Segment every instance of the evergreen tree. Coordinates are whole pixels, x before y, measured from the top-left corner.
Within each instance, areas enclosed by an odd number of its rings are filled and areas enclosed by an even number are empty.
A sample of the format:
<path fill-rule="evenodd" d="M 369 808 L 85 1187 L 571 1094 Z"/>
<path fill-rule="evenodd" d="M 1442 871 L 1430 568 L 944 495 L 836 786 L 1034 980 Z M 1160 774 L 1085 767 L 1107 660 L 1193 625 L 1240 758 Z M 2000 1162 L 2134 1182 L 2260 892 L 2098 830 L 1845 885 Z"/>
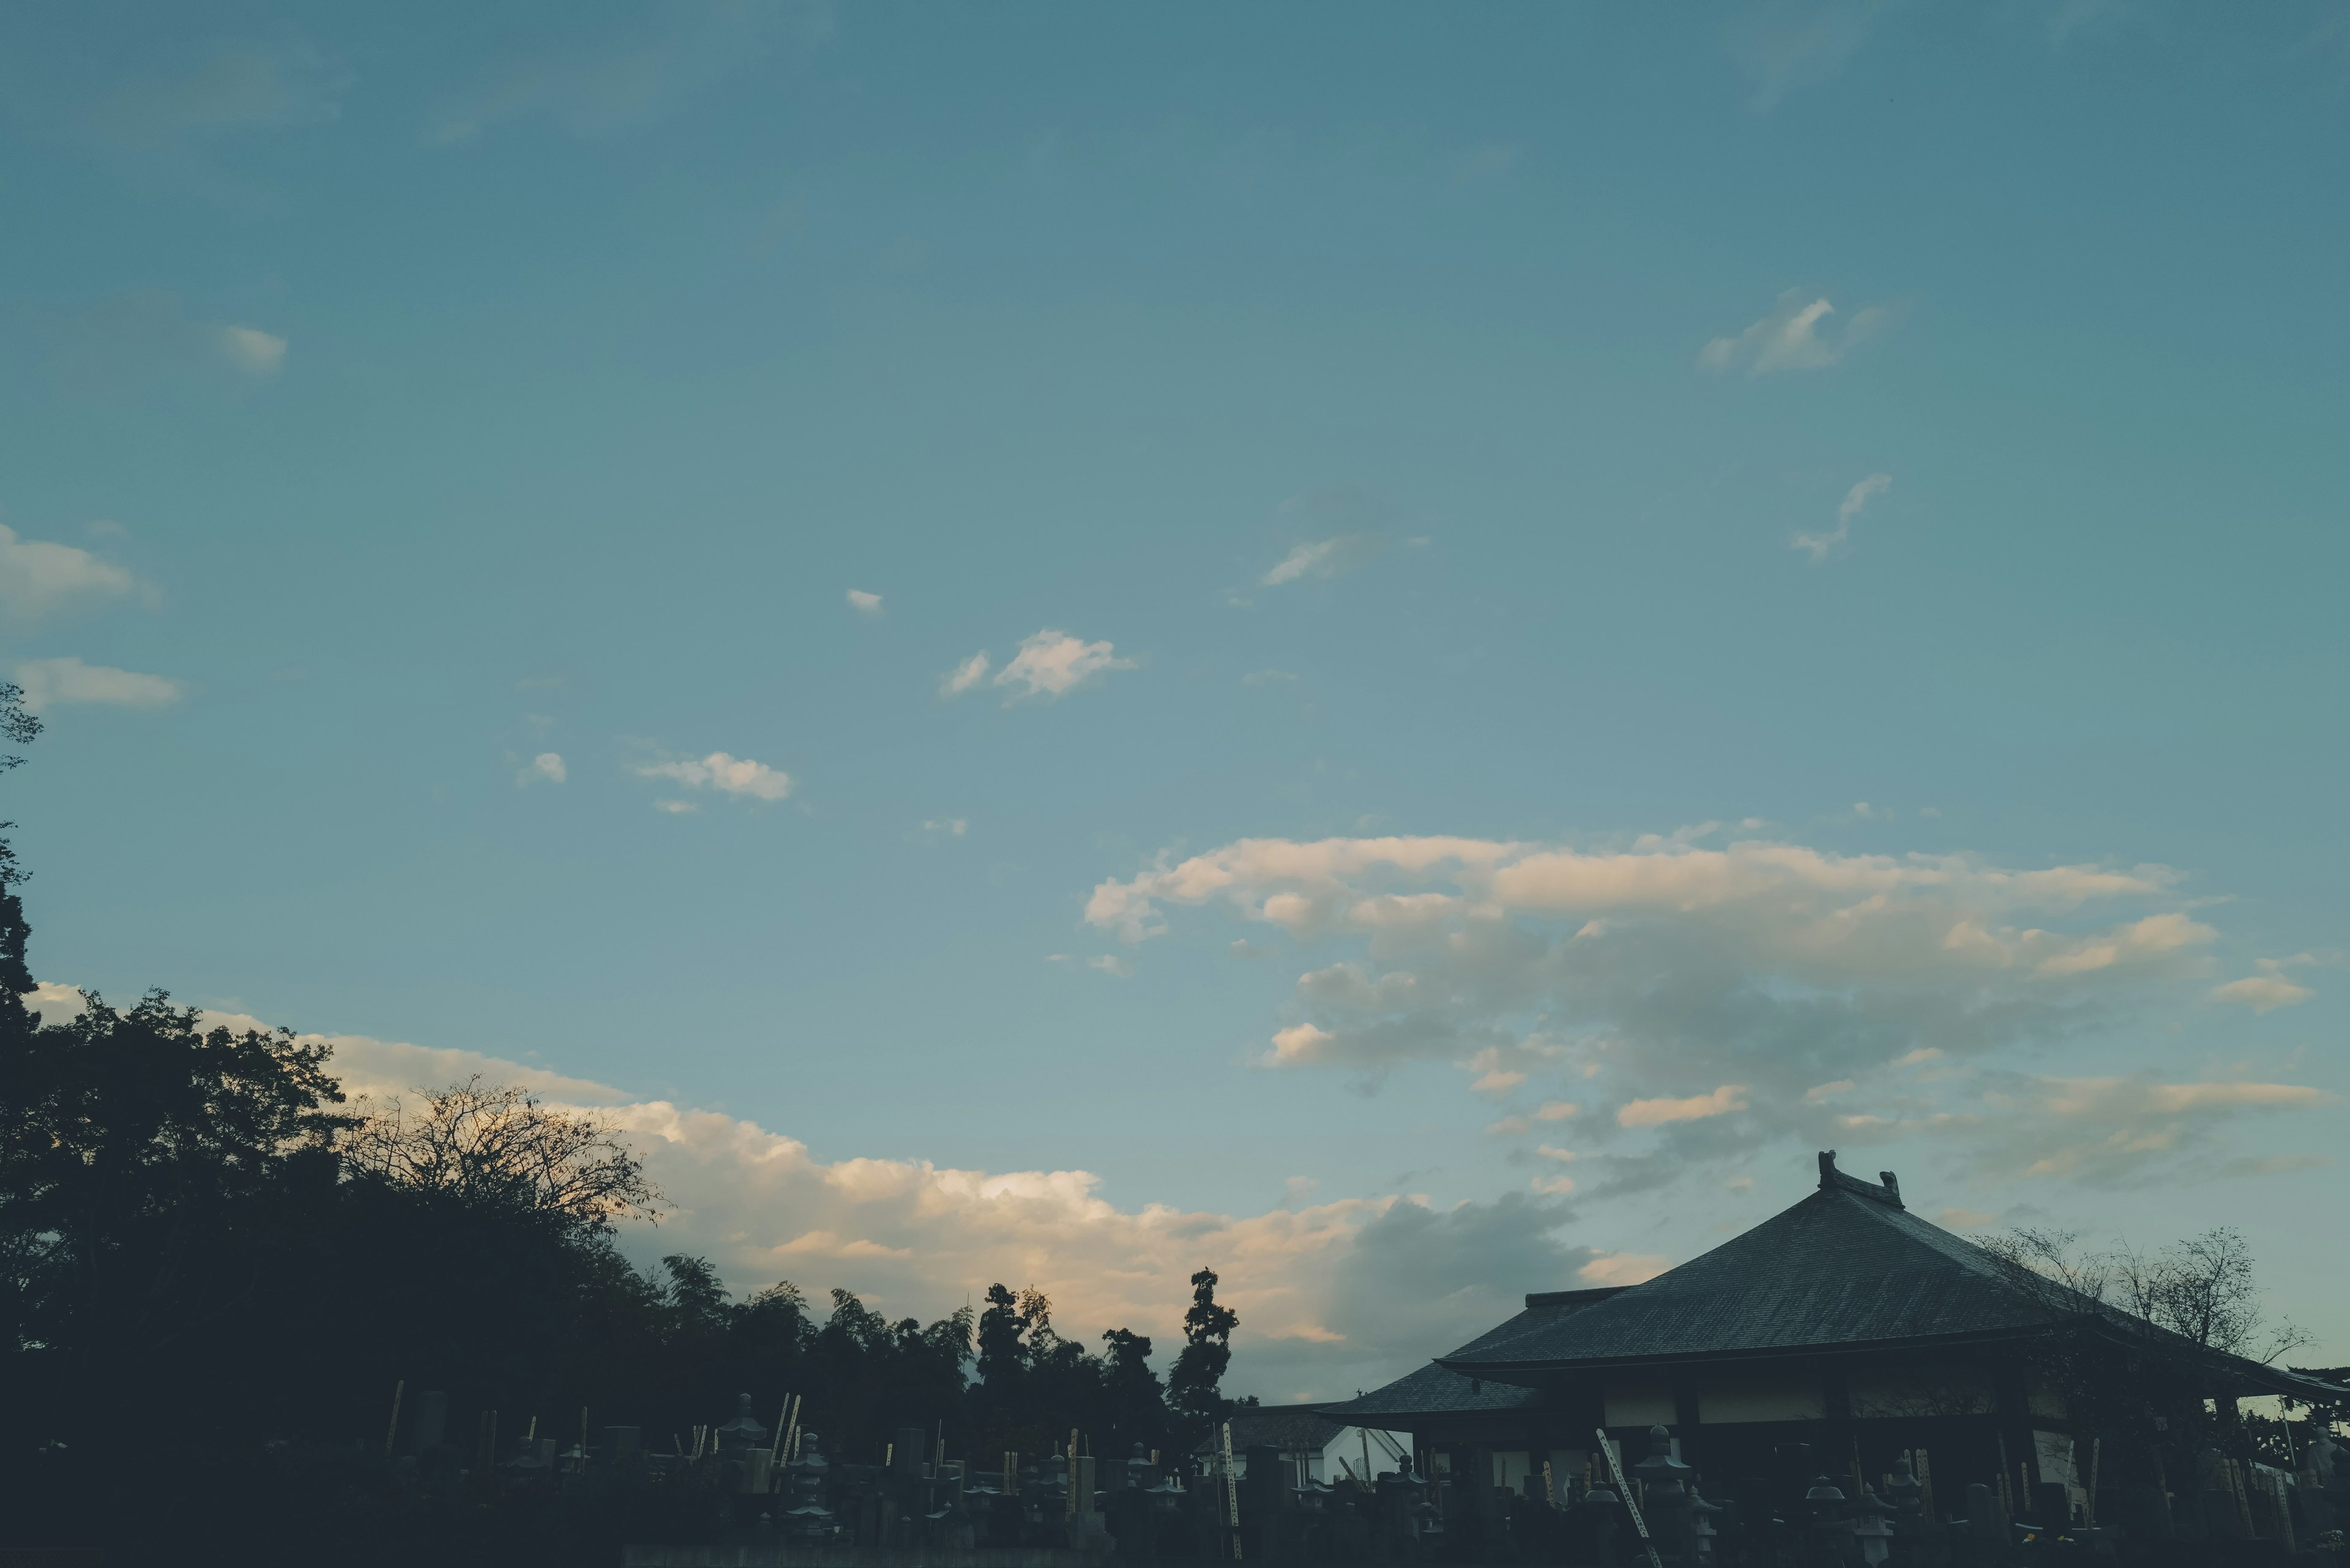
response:
<path fill-rule="evenodd" d="M 36 988 L 27 963 L 28 926 L 16 888 L 26 878 L 7 838 L 0 836 L 0 1044 L 16 1045 L 39 1023 L 39 1016 L 26 1010 L 22 999 Z M 25 710 L 23 690 L 14 682 L 0 682 L 0 742 L 14 745 L 27 744 L 38 736 L 42 722 Z M 0 753 L 0 774 L 14 768 L 25 760 L 20 754 Z M 13 822 L 0 822 L 0 836 L 14 828 Z"/>
<path fill-rule="evenodd" d="M 1000 1282 L 991 1285 L 985 1294 L 986 1309 L 979 1315 L 977 1330 L 977 1371 L 982 1385 L 992 1401 L 1010 1399 L 1026 1362 L 1027 1348 L 1022 1338 L 1030 1323 L 1011 1290 Z"/>
<path fill-rule="evenodd" d="M 1123 1459 L 1131 1445 L 1139 1442 L 1148 1449 L 1163 1446 L 1171 1422 L 1164 1386 L 1149 1365 L 1153 1344 L 1149 1337 L 1120 1328 L 1104 1332 L 1103 1383 L 1113 1445 L 1106 1450 L 1112 1459 Z"/>
<path fill-rule="evenodd" d="M 1237 1323 L 1237 1314 L 1213 1299 L 1219 1276 L 1211 1270 L 1204 1267 L 1191 1277 L 1193 1302 L 1184 1318 L 1185 1343 L 1168 1378 L 1168 1399 L 1180 1417 L 1180 1434 L 1186 1442 L 1195 1442 L 1222 1417 L 1229 1407 L 1221 1391 L 1221 1380 L 1231 1361 L 1230 1336 Z"/>

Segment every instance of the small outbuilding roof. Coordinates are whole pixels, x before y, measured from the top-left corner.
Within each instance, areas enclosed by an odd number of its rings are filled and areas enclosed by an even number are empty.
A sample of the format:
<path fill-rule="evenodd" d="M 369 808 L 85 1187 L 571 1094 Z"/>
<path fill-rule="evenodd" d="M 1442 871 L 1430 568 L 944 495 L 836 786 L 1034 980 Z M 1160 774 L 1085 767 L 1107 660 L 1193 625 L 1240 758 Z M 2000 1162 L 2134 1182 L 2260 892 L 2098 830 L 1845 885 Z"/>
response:
<path fill-rule="evenodd" d="M 1326 1415 L 1318 1406 L 1307 1405 L 1273 1407 L 1243 1406 L 1233 1408 L 1228 1417 L 1233 1450 L 1237 1454 L 1250 1446 L 1268 1445 L 1291 1452 L 1320 1451 L 1349 1424 Z M 1196 1446 L 1194 1452 L 1214 1451 L 1221 1443 L 1221 1435 L 1213 1430 Z"/>
<path fill-rule="evenodd" d="M 1351 1400 L 1320 1406 L 1324 1414 L 1352 1424 L 1371 1426 L 1439 1415 L 1495 1412 L 1528 1407 L 1538 1403 L 1540 1396 L 1533 1387 L 1483 1380 L 1432 1362 L 1404 1377 Z M 1538 1332 L 1620 1293 L 1624 1286 L 1534 1293 L 1525 1296 L 1525 1310 L 1454 1353 L 1458 1356 L 1509 1343 Z"/>

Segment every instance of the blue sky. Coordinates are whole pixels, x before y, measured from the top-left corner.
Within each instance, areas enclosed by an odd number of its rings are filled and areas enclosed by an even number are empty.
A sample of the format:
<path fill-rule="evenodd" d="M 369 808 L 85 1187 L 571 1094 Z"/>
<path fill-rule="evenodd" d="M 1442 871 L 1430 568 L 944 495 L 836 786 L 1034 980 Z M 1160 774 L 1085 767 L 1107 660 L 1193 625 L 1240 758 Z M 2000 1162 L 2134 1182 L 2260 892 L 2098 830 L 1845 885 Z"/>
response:
<path fill-rule="evenodd" d="M 356 1082 L 407 1085 L 484 1058 L 614 1109 L 657 1146 L 682 1236 L 746 1286 L 783 1275 L 931 1314 L 1001 1276 L 1046 1285 L 1079 1327 L 1170 1325 L 1199 1261 L 1225 1268 L 1244 1314 L 1240 1375 L 1269 1394 L 1341 1392 L 1478 1330 L 1519 1290 L 1638 1275 L 1792 1201 L 1828 1143 L 1958 1226 L 2047 1222 L 2143 1243 L 2236 1222 L 2322 1355 L 2350 1356 L 2338 1262 L 2319 1251 L 2342 1192 L 2344 624 L 2349 12 L 2019 2 L 1707 8 L 622 6 L 18 6 L 0 26 L 0 651 L 51 723 L 12 791 L 44 981 L 182 999 L 341 1039 Z"/>

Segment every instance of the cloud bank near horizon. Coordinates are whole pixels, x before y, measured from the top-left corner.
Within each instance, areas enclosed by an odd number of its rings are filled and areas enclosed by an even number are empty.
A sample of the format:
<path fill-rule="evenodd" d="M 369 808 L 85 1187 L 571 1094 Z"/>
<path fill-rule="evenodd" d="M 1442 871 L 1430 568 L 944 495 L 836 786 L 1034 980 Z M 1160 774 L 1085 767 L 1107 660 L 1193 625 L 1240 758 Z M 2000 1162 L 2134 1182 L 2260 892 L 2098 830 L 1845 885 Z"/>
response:
<path fill-rule="evenodd" d="M 1087 1340 L 1119 1325 L 1151 1335 L 1163 1366 L 1179 1345 L 1191 1272 L 1206 1263 L 1222 1275 L 1218 1295 L 1242 1315 L 1229 1388 L 1274 1400 L 1339 1397 L 1404 1374 L 1513 1314 L 1526 1291 L 1632 1282 L 1660 1271 L 1669 1260 L 1572 1244 L 1561 1234 L 1575 1217 L 1562 1200 L 1525 1192 L 1442 1207 L 1420 1197 L 1350 1198 L 1237 1216 L 1157 1203 L 1124 1210 L 1099 1196 L 1100 1177 L 1084 1170 L 973 1171 L 909 1158 L 816 1158 L 803 1141 L 729 1114 L 637 1098 L 614 1086 L 477 1053 L 348 1035 L 307 1035 L 334 1047 L 329 1065 L 351 1096 L 383 1100 L 480 1075 L 527 1087 L 551 1104 L 601 1112 L 629 1136 L 673 1207 L 657 1224 L 624 1227 L 621 1250 L 641 1263 L 677 1251 L 708 1256 L 737 1295 L 787 1279 L 816 1298 L 838 1286 L 888 1315 L 937 1319 L 999 1282 L 1044 1289 L 1061 1329 Z M 79 1009 L 78 991 L 47 983 L 30 1000 L 54 1022 Z M 269 1027 L 253 1015 L 206 1011 L 204 1023 L 240 1030 Z"/>

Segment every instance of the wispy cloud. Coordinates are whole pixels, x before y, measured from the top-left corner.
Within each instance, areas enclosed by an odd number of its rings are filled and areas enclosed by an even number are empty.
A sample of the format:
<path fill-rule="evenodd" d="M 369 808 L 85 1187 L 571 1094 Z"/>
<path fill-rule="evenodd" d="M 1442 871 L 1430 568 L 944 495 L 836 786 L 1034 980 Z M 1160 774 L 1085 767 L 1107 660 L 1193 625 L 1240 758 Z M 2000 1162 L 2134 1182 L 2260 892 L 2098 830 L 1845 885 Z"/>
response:
<path fill-rule="evenodd" d="M 553 752 L 545 752 L 536 755 L 518 772 L 516 778 L 517 787 L 525 787 L 537 784 L 561 784 L 567 780 L 567 768 L 561 755 Z"/>
<path fill-rule="evenodd" d="M 1295 541 L 1284 556 L 1257 579 L 1257 587 L 1276 587 L 1311 578 L 1333 578 L 1356 569 L 1381 554 L 1406 520 L 1404 510 L 1388 498 L 1346 484 L 1308 490 L 1288 498 L 1276 511 L 1280 530 Z"/>
<path fill-rule="evenodd" d="M 1486 142 L 1474 146 L 1455 162 L 1453 172 L 1455 183 L 1471 184 L 1495 180 L 1516 168 L 1523 157 L 1524 149 L 1517 143 Z"/>
<path fill-rule="evenodd" d="M 1051 963 L 1079 966 L 1120 978 L 1131 975 L 1133 967 L 1130 961 L 1116 954 L 1107 954 L 1081 958 L 1077 955 L 1064 953 L 1047 954 L 1047 961 Z"/>
<path fill-rule="evenodd" d="M 789 795 L 795 784 L 787 774 L 751 759 L 738 758 L 723 752 L 714 752 L 702 758 L 639 763 L 633 769 L 640 777 L 670 779 L 690 789 L 705 789 L 741 798 L 777 803 Z"/>
<path fill-rule="evenodd" d="M 299 38 L 190 40 L 168 29 L 93 28 L 61 48 L 54 33 L 38 43 L 21 35 L 0 34 L 8 65 L 0 67 L 0 103 L 36 133 L 123 151 L 157 152 L 230 134 L 325 122 L 337 119 L 353 74 L 311 42 Z"/>
<path fill-rule="evenodd" d="M 1877 472 L 1854 483 L 1837 507 L 1836 526 L 1829 532 L 1795 534 L 1788 543 L 1791 548 L 1808 552 L 1815 564 L 1823 561 L 1849 540 L 1851 526 L 1873 498 L 1887 491 L 1893 482 L 1890 475 Z M 1867 819 L 1873 813 L 1867 802 L 1856 804 L 1855 814 Z"/>
<path fill-rule="evenodd" d="M 78 658 L 68 657 L 24 661 L 14 666 L 12 675 L 24 692 L 24 706 L 36 713 L 75 703 L 152 709 L 166 706 L 180 700 L 186 691 L 183 683 L 160 676 L 86 663 Z"/>
<path fill-rule="evenodd" d="M 1275 587 L 1309 577 L 1334 577 L 1364 563 L 1378 554 L 1383 543 L 1373 535 L 1342 535 L 1300 543 L 1263 576 L 1260 587 Z"/>
<path fill-rule="evenodd" d="M 1707 1094 L 1679 1098 L 1665 1097 L 1632 1100 L 1619 1108 L 1616 1118 L 1619 1126 L 1629 1128 L 1659 1127 L 1671 1123 L 1698 1120 L 1749 1109 L 1743 1085 L 1722 1085 Z"/>
<path fill-rule="evenodd" d="M 50 542 L 21 539 L 12 529 L 0 524 L 0 607 L 15 620 L 28 621 L 50 613 L 128 597 L 140 587 L 130 572 L 79 547 Z"/>
<path fill-rule="evenodd" d="M 1134 660 L 1118 657 L 1110 641 L 1087 641 L 1064 631 L 1045 628 L 1021 641 L 1012 659 L 988 680 L 993 660 L 985 649 L 974 654 L 946 673 L 940 681 L 940 695 L 950 700 L 977 688 L 983 681 L 1011 691 L 1010 701 L 1027 699 L 1056 700 L 1113 671 L 1137 668 Z"/>
<path fill-rule="evenodd" d="M 2162 1167 L 2200 1155 L 2207 1170 L 2219 1164 L 2214 1155 L 2223 1126 L 2242 1116 L 2304 1110 L 2334 1103 L 2337 1097 L 2314 1086 L 2246 1080 L 2169 1083 L 2145 1073 L 2126 1077 L 2006 1077 L 1992 1083 L 1981 1116 L 1953 1118 L 1933 1129 L 1984 1141 L 2022 1176 L 2062 1178 L 2105 1188 L 2139 1185 Z"/>
<path fill-rule="evenodd" d="M 883 609 L 882 596 L 852 588 L 846 591 L 846 602 L 854 609 L 869 617 L 879 617 Z"/>
<path fill-rule="evenodd" d="M 1752 83 L 1751 105 L 1759 111 L 1768 111 L 1794 91 L 1829 81 L 1843 70 L 1881 18 L 1896 8 L 1894 0 L 1753 0 L 1733 11 L 1724 31 L 1724 44 L 1733 61 Z"/>
<path fill-rule="evenodd" d="M 213 329 L 222 353 L 232 365 L 251 375 L 262 377 L 273 376 L 282 369 L 288 345 L 286 338 L 249 326 L 224 325 Z"/>
<path fill-rule="evenodd" d="M 501 123 L 539 120 L 574 136 L 593 138 L 620 134 L 661 120 L 784 46 L 817 42 L 832 30 L 831 7 L 814 0 L 680 0 L 674 4 L 637 12 L 632 25 L 618 30 L 566 29 L 548 46 L 515 55 L 442 103 L 426 124 L 426 140 L 443 145 L 467 143 Z"/>
<path fill-rule="evenodd" d="M 90 300 L 68 308 L 36 311 L 28 317 L 35 337 L 46 340 L 51 365 L 72 383 L 99 390 L 138 390 L 159 385 L 250 387 L 271 380 L 284 370 L 291 350 L 288 337 L 261 327 L 191 310 L 177 296 L 161 291 L 139 291 Z"/>
<path fill-rule="evenodd" d="M 941 677 L 940 693 L 942 698 L 951 699 L 961 695 L 979 686 L 987 677 L 992 667 L 991 657 L 984 649 L 973 654 Z"/>
<path fill-rule="evenodd" d="M 1699 365 L 1720 373 L 1741 369 L 1751 378 L 1779 371 L 1825 369 L 1838 362 L 1851 351 L 1882 333 L 1891 323 L 1891 312 L 1882 305 L 1863 307 L 1837 328 L 1835 306 L 1825 296 L 1807 300 L 1801 290 L 1790 290 L 1781 295 L 1773 311 L 1734 336 L 1716 337 L 1700 351 Z"/>
<path fill-rule="evenodd" d="M 2315 961 L 2308 953 L 2287 959 L 2263 959 L 2256 961 L 2257 973 L 2217 986 L 2211 993 L 2214 1000 L 2247 1006 L 2257 1015 L 2305 1002 L 2316 993 L 2313 989 L 2292 981 L 2283 972 L 2287 965 L 2306 964 Z"/>
<path fill-rule="evenodd" d="M 282 25 L 264 37 L 220 36 L 213 31 L 224 12 L 213 7 L 166 7 L 130 22 L 119 6 L 0 7 L 0 113 L 35 137 L 80 149 L 129 180 L 250 212 L 273 206 L 272 193 L 223 167 L 233 148 L 261 136 L 334 120 L 355 78 L 344 64 Z"/>

